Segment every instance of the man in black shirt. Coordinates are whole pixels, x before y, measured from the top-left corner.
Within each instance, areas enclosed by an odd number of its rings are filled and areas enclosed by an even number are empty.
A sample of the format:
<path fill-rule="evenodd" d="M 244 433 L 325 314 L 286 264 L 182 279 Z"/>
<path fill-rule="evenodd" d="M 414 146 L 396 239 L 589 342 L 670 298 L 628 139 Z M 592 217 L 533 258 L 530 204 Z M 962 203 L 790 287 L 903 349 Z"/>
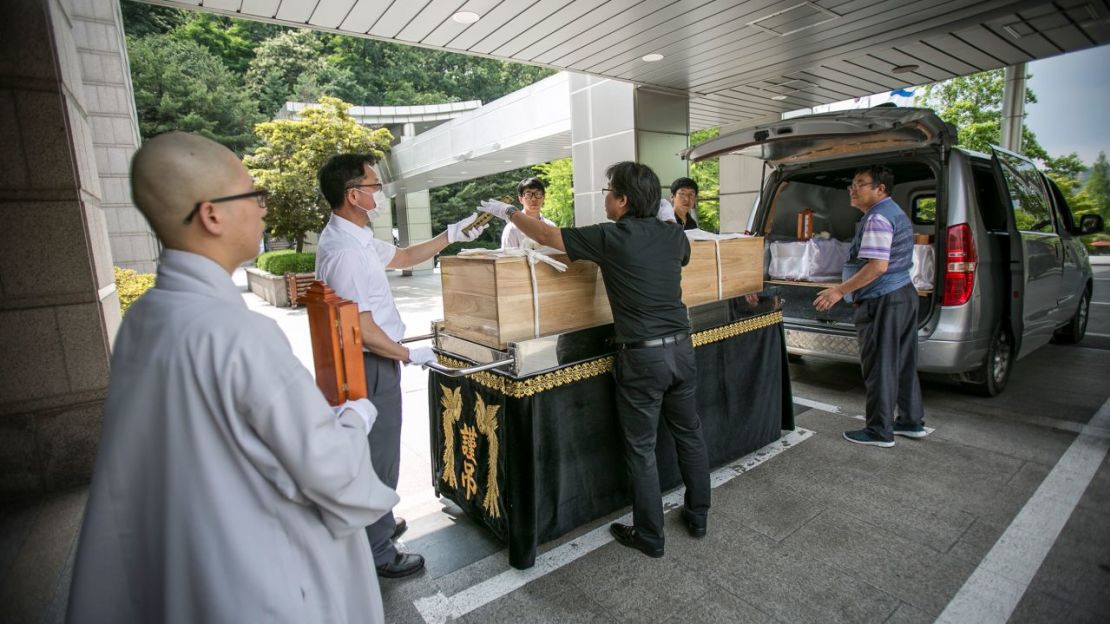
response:
<path fill-rule="evenodd" d="M 664 556 L 663 512 L 655 450 L 658 423 L 661 413 L 674 438 L 682 477 L 686 488 L 683 519 L 691 536 L 704 537 L 710 503 L 710 488 L 707 454 L 695 402 L 696 368 L 687 310 L 681 300 L 681 268 L 689 261 L 690 245 L 682 230 L 656 218 L 660 197 L 660 180 L 648 166 L 632 162 L 620 162 L 608 168 L 609 188 L 604 189 L 606 216 L 615 222 L 561 229 L 518 214 L 519 209 L 497 201 L 482 202 L 481 210 L 511 222 L 534 241 L 566 252 L 571 260 L 587 259 L 599 264 L 613 314 L 617 349 L 615 371 L 617 412 L 625 437 L 625 460 L 633 492 L 633 527 L 614 522 L 609 529 L 618 542 L 655 558 Z"/>

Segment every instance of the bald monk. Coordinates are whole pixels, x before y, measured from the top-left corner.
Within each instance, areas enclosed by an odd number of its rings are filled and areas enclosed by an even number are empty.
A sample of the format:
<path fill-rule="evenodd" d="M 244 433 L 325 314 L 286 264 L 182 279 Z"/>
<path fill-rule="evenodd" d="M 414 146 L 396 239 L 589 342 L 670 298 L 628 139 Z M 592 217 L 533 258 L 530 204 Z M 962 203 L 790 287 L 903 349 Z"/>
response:
<path fill-rule="evenodd" d="M 101 440 L 77 552 L 67 618 L 69 622 L 143 623 L 156 622 L 383 622 L 381 597 L 364 528 L 395 506 L 398 496 L 375 476 L 366 440 L 375 412 L 365 399 L 334 413 L 274 322 L 248 310 L 230 275 L 238 265 L 256 255 L 263 228 L 266 196 L 231 151 L 205 138 L 176 132 L 148 140 L 133 158 L 131 176 L 134 200 L 164 245 L 155 286 L 129 309 L 115 342 Z"/>

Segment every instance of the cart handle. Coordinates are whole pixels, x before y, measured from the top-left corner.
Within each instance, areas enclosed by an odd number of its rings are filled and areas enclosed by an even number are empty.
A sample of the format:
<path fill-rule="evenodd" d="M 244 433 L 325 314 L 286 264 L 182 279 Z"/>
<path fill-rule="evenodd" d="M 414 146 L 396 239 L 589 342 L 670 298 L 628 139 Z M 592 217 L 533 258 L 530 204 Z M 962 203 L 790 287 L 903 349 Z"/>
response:
<path fill-rule="evenodd" d="M 456 368 L 445 366 L 437 362 L 427 362 L 424 367 L 435 371 L 449 377 L 462 377 L 479 372 L 497 368 L 514 363 L 515 358 L 510 358 L 500 361 L 463 368 Z"/>
<path fill-rule="evenodd" d="M 412 342 L 416 342 L 420 341 L 433 339 L 435 336 L 435 334 L 428 334 L 420 335 L 408 337 L 404 337 L 397 342 L 402 344 Z"/>

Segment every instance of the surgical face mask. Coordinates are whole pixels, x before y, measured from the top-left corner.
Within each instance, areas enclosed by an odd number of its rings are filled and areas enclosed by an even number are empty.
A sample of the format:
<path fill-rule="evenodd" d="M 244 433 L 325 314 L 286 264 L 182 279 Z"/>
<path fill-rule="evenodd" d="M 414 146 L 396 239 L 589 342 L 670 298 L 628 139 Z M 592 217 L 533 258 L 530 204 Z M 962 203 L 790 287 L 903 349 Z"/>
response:
<path fill-rule="evenodd" d="M 370 195 L 375 207 L 371 209 L 367 209 L 357 206 L 366 213 L 369 220 L 373 221 L 381 216 L 381 206 L 385 205 L 388 200 L 385 195 L 381 190 L 379 190 L 374 192 Z M 361 193 L 366 194 L 366 192 L 359 189 L 354 189 Z"/>

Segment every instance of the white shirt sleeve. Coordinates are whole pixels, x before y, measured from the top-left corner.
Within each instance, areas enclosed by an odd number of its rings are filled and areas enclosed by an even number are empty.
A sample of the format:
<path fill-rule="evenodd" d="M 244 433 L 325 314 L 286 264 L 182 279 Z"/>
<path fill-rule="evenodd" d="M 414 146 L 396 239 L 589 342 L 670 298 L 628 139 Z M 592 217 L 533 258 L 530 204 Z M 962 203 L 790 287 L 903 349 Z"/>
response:
<path fill-rule="evenodd" d="M 389 283 L 383 271 L 373 271 L 368 259 L 362 251 L 352 248 L 344 248 L 327 255 L 320 263 L 318 271 L 320 278 L 341 297 L 354 301 L 357 305 L 359 312 L 374 312 L 376 308 L 389 294 Z"/>
<path fill-rule="evenodd" d="M 397 248 L 393 245 L 373 238 L 370 243 L 370 249 L 377 255 L 381 262 L 382 267 L 387 267 L 396 254 Z"/>

